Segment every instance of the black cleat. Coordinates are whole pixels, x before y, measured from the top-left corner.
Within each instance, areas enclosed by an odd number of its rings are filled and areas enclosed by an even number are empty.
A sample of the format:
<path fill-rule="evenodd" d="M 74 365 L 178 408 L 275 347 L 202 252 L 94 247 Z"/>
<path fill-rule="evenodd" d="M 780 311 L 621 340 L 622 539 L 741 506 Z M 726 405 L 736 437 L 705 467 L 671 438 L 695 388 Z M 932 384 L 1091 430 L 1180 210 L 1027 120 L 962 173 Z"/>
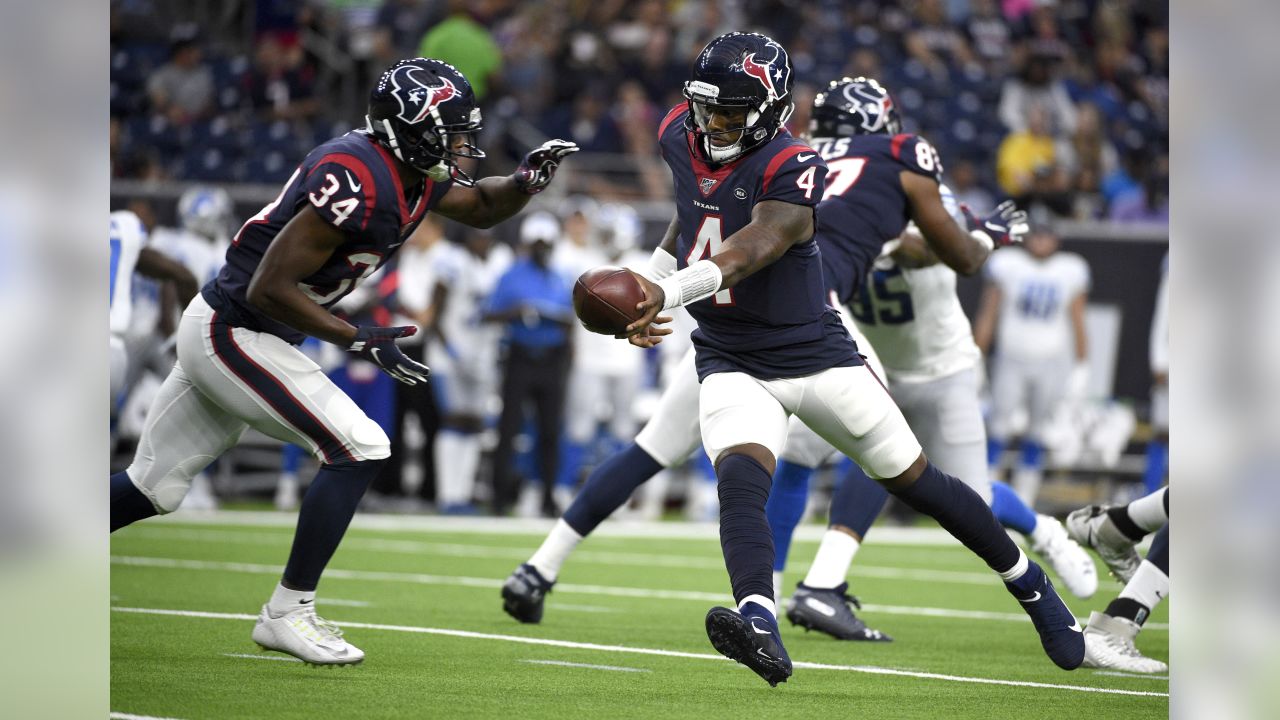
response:
<path fill-rule="evenodd" d="M 1013 583 L 1005 582 L 1006 587 L 1022 605 L 1023 609 L 1029 615 L 1040 638 L 1044 651 L 1055 664 L 1066 670 L 1075 670 L 1085 659 L 1086 645 L 1081 626 L 1057 593 L 1046 573 L 1035 563 L 1031 562 L 1026 574 Z"/>
<path fill-rule="evenodd" d="M 722 607 L 714 607 L 708 613 L 705 620 L 707 633 L 714 648 L 723 655 L 746 666 L 774 687 L 790 678 L 794 669 L 781 640 L 776 622 L 763 608 L 757 613 L 741 614 L 737 611 Z M 746 607 L 758 607 L 750 602 Z"/>
<path fill-rule="evenodd" d="M 502 586 L 503 607 L 506 613 L 522 623 L 538 624 L 543 616 L 545 595 L 552 590 L 554 582 L 547 582 L 532 565 L 525 563 L 514 570 Z"/>
<path fill-rule="evenodd" d="M 845 583 L 831 589 L 813 588 L 798 582 L 796 590 L 787 603 L 786 616 L 791 623 L 809 630 L 816 630 L 840 640 L 891 642 L 893 638 L 878 630 L 870 628 L 854 614 L 852 607 L 862 608 L 857 598 L 846 593 L 849 584 Z"/>

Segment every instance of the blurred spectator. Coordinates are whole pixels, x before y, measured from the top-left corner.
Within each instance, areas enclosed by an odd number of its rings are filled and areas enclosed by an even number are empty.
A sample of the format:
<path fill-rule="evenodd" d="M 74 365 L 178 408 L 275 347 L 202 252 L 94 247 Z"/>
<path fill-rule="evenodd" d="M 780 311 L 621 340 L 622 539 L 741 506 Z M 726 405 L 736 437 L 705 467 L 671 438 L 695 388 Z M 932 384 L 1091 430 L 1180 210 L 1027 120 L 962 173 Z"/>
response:
<path fill-rule="evenodd" d="M 533 403 L 537 440 L 538 470 L 542 484 L 542 511 L 551 518 L 559 515 L 552 493 L 559 466 L 559 444 L 567 377 L 571 359 L 570 331 L 575 319 L 571 303 L 571 282 L 551 266 L 552 251 L 561 233 L 559 222 L 550 213 L 536 212 L 525 217 L 519 233 L 523 256 L 501 277 L 487 305 L 483 321 L 502 323 L 506 329 L 507 353 L 501 394 L 503 405 L 498 427 L 499 438 L 494 457 L 494 511 L 502 516 L 519 495 L 511 480 L 515 441 L 522 428 L 526 401 Z"/>
<path fill-rule="evenodd" d="M 1076 110 L 1063 82 L 1053 76 L 1054 60 L 1048 55 L 1032 54 L 1024 63 L 1021 72 L 1007 79 L 1002 87 L 999 108 L 999 118 L 1010 131 L 1015 133 L 1027 131 L 1032 107 L 1038 108 L 1045 112 L 1045 132 L 1052 136 L 1064 137 L 1074 133 L 1076 122 Z"/>
<path fill-rule="evenodd" d="M 1045 181 L 1057 172 L 1055 141 L 1049 131 L 1048 113 L 1041 106 L 1033 106 L 1029 109 L 1025 129 L 1011 133 L 1002 141 L 997 152 L 997 178 L 1002 190 L 1012 198 L 1024 198 L 1036 191 L 1044 189 Z"/>
<path fill-rule="evenodd" d="M 964 24 L 964 28 L 975 55 L 984 65 L 989 74 L 1001 71 L 1008 65 L 1011 49 L 1012 31 L 997 7 L 996 0 L 974 0 L 971 4 L 971 12 Z"/>
<path fill-rule="evenodd" d="M 1105 134 L 1101 115 L 1095 105 L 1085 103 L 1079 107 L 1076 132 L 1068 139 L 1058 142 L 1057 157 L 1070 179 L 1071 190 L 1076 193 L 1074 214 L 1081 219 L 1100 217 L 1104 202 L 1102 191 L 1103 180 L 1115 172 L 1118 166 L 1118 158 L 1115 148 Z"/>
<path fill-rule="evenodd" d="M 543 130 L 548 136 L 567 139 L 577 143 L 583 152 L 610 153 L 620 153 L 623 149 L 621 134 L 609 112 L 610 99 L 609 88 L 596 83 L 578 94 L 571 105 L 554 108 L 544 124 Z"/>
<path fill-rule="evenodd" d="M 1112 203 L 1109 212 L 1109 219 L 1119 222 L 1154 222 L 1167 223 L 1169 218 L 1168 185 L 1169 157 L 1162 154 L 1153 165 L 1146 163 L 1140 165 L 1141 175 L 1137 186 L 1119 194 Z"/>
<path fill-rule="evenodd" d="M 418 48 L 420 56 L 443 60 L 455 66 L 470 82 L 477 98 L 482 101 L 487 97 L 490 84 L 502 67 L 502 55 L 488 30 L 470 16 L 466 0 L 449 0 L 449 16 L 431 29 L 424 35 Z"/>
<path fill-rule="evenodd" d="M 175 30 L 170 41 L 170 60 L 153 73 L 147 83 L 147 90 L 153 112 L 164 116 L 174 125 L 184 125 L 205 117 L 212 111 L 215 94 L 213 72 L 203 58 L 203 51 L 197 28 L 193 25 L 180 25 Z"/>
<path fill-rule="evenodd" d="M 427 28 L 443 19 L 439 15 L 440 3 L 429 0 L 384 0 L 378 11 L 375 26 L 373 56 L 377 66 L 385 68 L 399 59 L 413 55 Z"/>
<path fill-rule="evenodd" d="M 922 63 L 936 77 L 947 77 L 950 67 L 975 63 L 975 58 L 965 38 L 958 29 L 948 22 L 942 0 L 920 0 L 912 26 L 905 36 L 905 47 L 911 56 Z"/>
<path fill-rule="evenodd" d="M 990 211 L 995 205 L 992 194 L 979 185 L 979 177 L 977 169 L 972 160 L 962 159 L 949 165 L 947 184 L 951 189 L 957 202 L 967 204 L 974 213 L 980 215 Z"/>
<path fill-rule="evenodd" d="M 253 111 L 266 120 L 301 120 L 314 116 L 319 109 L 319 100 L 315 95 L 314 70 L 304 65 L 301 47 L 297 45 L 286 46 L 274 35 L 264 35 L 259 39 L 255 54 L 254 66 L 245 78 L 246 93 Z"/>

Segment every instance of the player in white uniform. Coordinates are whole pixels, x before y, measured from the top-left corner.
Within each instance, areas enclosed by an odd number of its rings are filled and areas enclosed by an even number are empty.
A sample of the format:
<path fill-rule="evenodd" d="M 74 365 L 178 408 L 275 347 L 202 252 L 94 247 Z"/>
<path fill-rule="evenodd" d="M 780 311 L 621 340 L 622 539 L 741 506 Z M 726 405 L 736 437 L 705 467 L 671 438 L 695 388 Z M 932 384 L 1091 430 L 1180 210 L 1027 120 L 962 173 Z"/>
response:
<path fill-rule="evenodd" d="M 937 260 L 912 222 L 900 240 L 888 243 L 849 311 L 857 328 L 852 332 L 861 352 L 873 347 L 891 393 L 932 462 L 963 480 L 988 502 L 1000 523 L 1027 536 L 1034 550 L 1053 566 L 1073 594 L 1086 599 L 1097 590 L 1097 574 L 1093 562 L 1055 517 L 1033 513 L 1004 483 L 991 483 L 986 464 L 986 442 L 980 406 L 978 364 L 982 358 L 956 293 L 956 272 Z M 848 639 L 883 640 L 849 613 L 842 612 L 845 577 L 867 529 L 888 497 L 886 491 L 854 466 L 840 493 L 832 502 L 858 505 L 849 525 L 833 525 L 826 533 L 809 571 L 789 603 L 787 613 L 792 622 Z M 779 509 L 789 495 L 805 496 L 811 474 L 835 453 L 834 448 L 793 418 L 770 500 L 770 521 L 778 551 L 775 567 L 775 585 L 779 590 L 786 549 L 804 507 L 802 503 Z M 949 189 L 944 185 L 939 187 L 944 204 L 959 223 L 965 222 Z M 878 313 L 878 304 L 908 303 L 914 313 Z"/>
<path fill-rule="evenodd" d="M 489 232 L 469 230 L 463 245 L 447 242 L 438 243 L 432 251 L 435 280 L 426 329 L 432 338 L 427 357 L 433 370 L 432 388 L 442 415 L 441 426 L 436 436 L 434 457 L 437 488 L 437 506 L 446 514 L 474 514 L 473 496 L 481 452 L 481 435 L 485 428 L 497 384 L 498 328 L 480 322 L 482 308 L 498 279 L 511 263 L 513 256 L 508 246 L 494 243 Z"/>
<path fill-rule="evenodd" d="M 1145 491 L 1151 494 L 1163 485 L 1168 470 L 1169 436 L 1169 388 L 1168 383 L 1169 361 L 1168 310 L 1168 257 L 1166 253 L 1161 270 L 1161 281 L 1158 289 L 1150 337 L 1149 354 L 1153 383 L 1151 394 L 1151 421 L 1153 436 L 1147 448 L 1143 480 Z"/>
<path fill-rule="evenodd" d="M 554 492 L 557 507 L 567 508 L 573 499 L 582 469 L 602 423 L 608 430 L 611 453 L 636 435 L 636 423 L 632 408 L 642 377 L 643 355 L 609 337 L 594 333 L 577 323 L 574 329 L 574 358 L 569 377 L 560 469 Z M 640 220 L 633 209 L 620 203 L 606 203 L 597 208 L 590 217 L 582 216 L 583 223 L 589 223 L 590 237 L 595 241 L 581 248 L 573 238 L 573 215 L 566 219 L 566 235 L 570 236 L 572 253 L 563 267 L 567 277 L 574 279 L 587 270 L 602 265 L 615 265 L 637 270 L 646 265 L 648 257 L 635 249 L 642 230 Z"/>
<path fill-rule="evenodd" d="M 989 424 L 988 462 L 995 468 L 1010 437 L 1018 433 L 1020 417 L 1027 417 L 1019 465 L 1012 477 L 1013 488 L 1027 504 L 1033 505 L 1043 475 L 1045 435 L 1054 412 L 1069 392 L 1079 396 L 1087 382 L 1087 342 L 1084 317 L 1091 274 L 1085 260 L 1077 254 L 1058 251 L 1060 241 L 1051 228 L 1039 227 L 1028 237 L 1024 248 L 1009 248 L 993 254 L 986 266 L 987 284 L 975 326 L 975 338 L 981 351 L 989 354 L 994 336 L 997 347 L 992 369 L 992 411 Z"/>
<path fill-rule="evenodd" d="M 127 210 L 110 213 L 110 293 L 109 297 L 110 317 L 110 386 L 113 414 L 116 400 L 124 385 L 127 362 L 127 355 L 124 336 L 129 327 L 132 314 L 132 279 L 139 254 L 147 241 L 146 229 L 136 214 Z"/>

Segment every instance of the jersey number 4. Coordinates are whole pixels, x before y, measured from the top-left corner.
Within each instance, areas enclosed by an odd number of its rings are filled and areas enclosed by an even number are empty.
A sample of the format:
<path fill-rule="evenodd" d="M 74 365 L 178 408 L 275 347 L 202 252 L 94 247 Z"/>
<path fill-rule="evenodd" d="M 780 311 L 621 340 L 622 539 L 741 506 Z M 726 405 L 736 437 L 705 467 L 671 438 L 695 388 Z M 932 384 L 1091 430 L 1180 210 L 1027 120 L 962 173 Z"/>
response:
<path fill-rule="evenodd" d="M 705 259 L 717 254 L 721 251 L 723 241 L 722 234 L 722 221 L 719 215 L 705 215 L 695 237 L 695 241 L 686 259 L 687 264 L 692 264 L 700 260 Z M 725 289 L 716 293 L 712 298 L 714 306 L 731 306 L 735 304 L 732 289 Z"/>

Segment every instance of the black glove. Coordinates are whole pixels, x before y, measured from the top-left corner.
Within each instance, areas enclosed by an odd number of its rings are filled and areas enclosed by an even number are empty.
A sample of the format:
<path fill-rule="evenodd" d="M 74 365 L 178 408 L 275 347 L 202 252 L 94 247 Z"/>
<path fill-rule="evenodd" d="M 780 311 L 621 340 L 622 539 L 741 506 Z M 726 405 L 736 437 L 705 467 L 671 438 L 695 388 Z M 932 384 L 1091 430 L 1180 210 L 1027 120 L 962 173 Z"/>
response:
<path fill-rule="evenodd" d="M 419 382 L 427 383 L 430 371 L 428 367 L 407 357 L 395 344 L 395 339 L 416 335 L 418 328 L 414 326 L 386 327 L 367 326 L 357 328 L 357 334 L 347 351 L 373 363 L 397 381 L 410 385 L 415 385 Z"/>
<path fill-rule="evenodd" d="M 514 174 L 516 185 L 523 192 L 530 195 L 537 194 L 547 187 L 555 173 L 561 160 L 566 156 L 579 150 L 578 146 L 572 142 L 557 139 L 550 140 L 528 153 Z"/>
<path fill-rule="evenodd" d="M 1023 238 L 1029 231 L 1028 217 L 1026 212 L 1018 209 L 1012 199 L 999 204 L 991 213 L 980 218 L 975 216 L 967 204 L 961 203 L 960 208 L 966 220 L 970 234 L 991 249 L 1021 242 Z"/>

